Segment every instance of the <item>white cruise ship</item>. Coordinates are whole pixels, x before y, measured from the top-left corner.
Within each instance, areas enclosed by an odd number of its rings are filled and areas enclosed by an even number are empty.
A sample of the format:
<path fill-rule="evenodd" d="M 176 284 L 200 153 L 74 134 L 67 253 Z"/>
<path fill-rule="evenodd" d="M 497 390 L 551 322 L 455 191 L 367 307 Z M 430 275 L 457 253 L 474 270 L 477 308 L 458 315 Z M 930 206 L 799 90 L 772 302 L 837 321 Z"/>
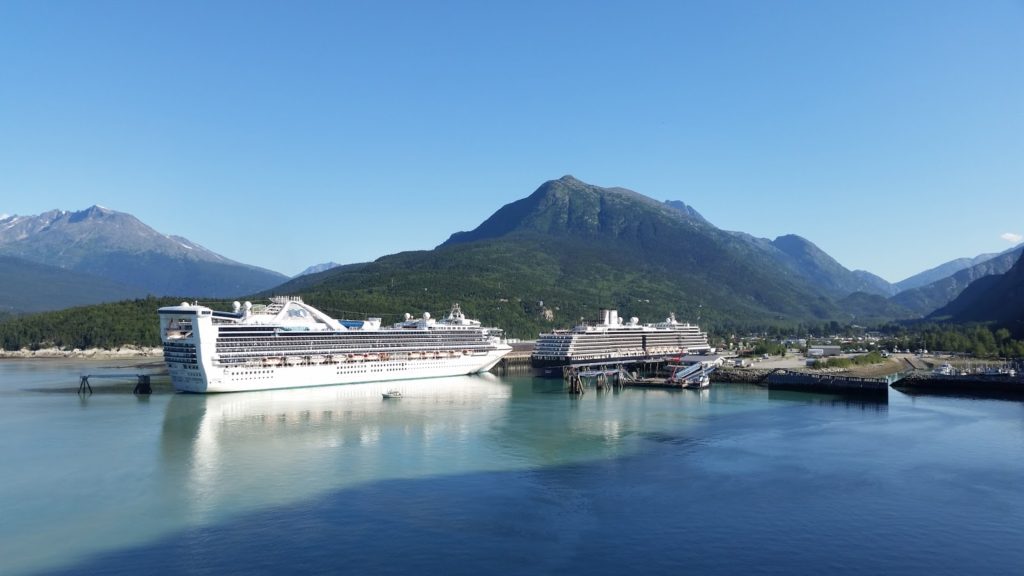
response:
<path fill-rule="evenodd" d="M 177 390 L 198 393 L 247 391 L 462 375 L 488 371 L 512 348 L 503 341 L 500 329 L 481 327 L 479 321 L 467 319 L 456 304 L 446 319 L 434 320 L 425 312 L 420 319 L 406 315 L 405 321 L 383 328 L 379 317 L 360 322 L 338 321 L 295 297 L 273 297 L 269 306 L 240 305 L 237 301 L 232 312 L 215 311 L 205 306 L 184 303 L 159 309 L 161 336 L 165 359 L 173 385 Z"/>
<path fill-rule="evenodd" d="M 698 325 L 677 322 L 673 314 L 662 323 L 642 324 L 634 317 L 627 321 L 619 317 L 616 310 L 602 310 L 602 320 L 595 325 L 581 324 L 570 330 L 559 330 L 541 335 L 531 355 L 531 364 L 538 369 L 570 365 L 606 362 L 624 362 L 648 359 L 658 360 L 683 354 L 700 354 L 711 352 L 706 333 L 700 331 Z"/>

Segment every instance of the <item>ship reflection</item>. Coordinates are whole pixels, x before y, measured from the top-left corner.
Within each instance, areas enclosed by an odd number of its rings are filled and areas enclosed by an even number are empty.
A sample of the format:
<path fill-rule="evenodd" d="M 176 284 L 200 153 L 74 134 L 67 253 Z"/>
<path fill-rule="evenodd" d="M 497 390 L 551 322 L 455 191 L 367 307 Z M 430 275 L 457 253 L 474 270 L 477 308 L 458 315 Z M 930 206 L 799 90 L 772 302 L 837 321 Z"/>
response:
<path fill-rule="evenodd" d="M 167 406 L 161 438 L 163 481 L 186 486 L 186 504 L 193 520 L 202 521 L 215 514 L 262 505 L 285 502 L 327 490 L 390 477 L 409 477 L 452 472 L 477 449 L 474 431 L 486 429 L 502 416 L 511 395 L 511 388 L 490 374 L 470 376 L 211 395 L 175 395 Z M 384 399 L 382 393 L 398 388 L 403 397 Z"/>

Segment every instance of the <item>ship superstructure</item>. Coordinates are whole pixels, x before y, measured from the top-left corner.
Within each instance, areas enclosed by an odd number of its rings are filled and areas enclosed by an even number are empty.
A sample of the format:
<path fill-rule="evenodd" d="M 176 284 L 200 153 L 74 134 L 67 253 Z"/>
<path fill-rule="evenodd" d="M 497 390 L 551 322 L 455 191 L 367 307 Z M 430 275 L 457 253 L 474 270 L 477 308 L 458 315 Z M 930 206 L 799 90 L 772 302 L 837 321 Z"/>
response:
<path fill-rule="evenodd" d="M 672 314 L 664 322 L 642 325 L 635 316 L 627 321 L 619 316 L 616 310 L 602 310 L 601 321 L 595 324 L 581 324 L 570 330 L 558 330 L 540 336 L 531 356 L 532 365 L 539 368 L 603 362 L 634 361 L 648 359 L 657 360 L 684 354 L 703 354 L 711 351 L 706 334 L 695 324 L 678 322 Z"/>
<path fill-rule="evenodd" d="M 277 296 L 266 306 L 235 303 L 232 312 L 216 311 L 202 305 L 185 303 L 159 309 L 164 356 L 174 387 L 178 390 L 197 393 L 241 391 L 462 375 L 490 370 L 512 348 L 504 343 L 500 329 L 482 327 L 479 321 L 466 318 L 457 303 L 446 318 L 435 320 L 427 312 L 417 319 L 406 313 L 405 320 L 388 327 L 381 327 L 381 318 L 370 318 L 364 321 L 340 321 L 303 302 L 299 297 Z"/>

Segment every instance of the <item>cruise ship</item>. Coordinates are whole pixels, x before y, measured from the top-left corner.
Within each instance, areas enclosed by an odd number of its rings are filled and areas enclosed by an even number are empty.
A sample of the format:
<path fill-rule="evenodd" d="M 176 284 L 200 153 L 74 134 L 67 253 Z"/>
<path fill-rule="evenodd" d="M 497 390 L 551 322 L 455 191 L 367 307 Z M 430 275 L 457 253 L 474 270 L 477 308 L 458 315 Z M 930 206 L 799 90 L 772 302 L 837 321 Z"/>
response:
<path fill-rule="evenodd" d="M 640 324 L 636 316 L 627 321 L 619 316 L 616 310 L 602 310 L 601 322 L 593 325 L 581 324 L 570 330 L 559 330 L 541 335 L 531 355 L 531 364 L 537 368 L 548 368 L 579 364 L 634 361 L 647 359 L 658 360 L 685 354 L 701 354 L 713 351 L 708 342 L 706 333 L 700 331 L 698 325 L 678 322 L 672 314 L 663 322 L 651 324 Z"/>
<path fill-rule="evenodd" d="M 500 329 L 482 327 L 479 321 L 466 318 L 457 303 L 446 318 L 435 320 L 427 312 L 417 319 L 406 313 L 405 320 L 388 327 L 382 327 L 380 318 L 370 318 L 365 321 L 338 321 L 294 296 L 272 297 L 269 305 L 235 304 L 231 312 L 213 310 L 206 306 L 185 303 L 159 309 L 160 331 L 165 359 L 173 386 L 179 391 L 201 393 L 246 391 L 463 375 L 488 371 L 512 348 L 504 342 Z"/>

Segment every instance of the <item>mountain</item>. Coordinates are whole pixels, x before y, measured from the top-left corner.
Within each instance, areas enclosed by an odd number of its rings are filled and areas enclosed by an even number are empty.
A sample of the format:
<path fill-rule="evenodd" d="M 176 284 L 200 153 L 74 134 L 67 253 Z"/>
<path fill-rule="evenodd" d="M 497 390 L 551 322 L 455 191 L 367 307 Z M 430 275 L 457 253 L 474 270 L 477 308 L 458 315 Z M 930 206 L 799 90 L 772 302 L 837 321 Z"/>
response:
<path fill-rule="evenodd" d="M 131 215 L 98 206 L 94 206 L 77 212 L 54 210 L 35 216 L 10 216 L 0 219 L 0 254 L 102 278 L 119 285 L 139 288 L 155 295 L 180 295 L 210 297 L 232 297 L 265 289 L 287 280 L 282 274 L 232 261 L 182 237 L 160 234 Z"/>
<path fill-rule="evenodd" d="M 999 255 L 995 253 L 989 253 L 970 258 L 958 258 L 911 276 L 894 284 L 897 292 L 923 287 L 951 276 L 960 271 L 982 263 Z"/>
<path fill-rule="evenodd" d="M 952 275 L 924 286 L 903 291 L 892 297 L 892 302 L 908 309 L 919 316 L 926 316 L 956 299 L 968 286 L 983 277 L 1002 274 L 1010 270 L 1019 259 L 1024 251 L 1024 246 L 1019 246 L 989 259 L 959 271 Z"/>
<path fill-rule="evenodd" d="M 999 326 L 1007 327 L 1018 337 L 1024 337 L 1024 256 L 1019 256 L 1015 264 L 1006 273 L 981 277 L 965 288 L 954 300 L 929 316 L 930 319 L 949 320 L 956 322 L 991 322 Z"/>
<path fill-rule="evenodd" d="M 832 293 L 846 295 L 867 284 L 861 277 L 843 268 L 805 241 L 780 240 L 781 249 L 770 241 L 718 229 L 685 204 L 657 201 L 625 188 L 601 188 L 568 176 L 545 183 L 527 197 L 503 206 L 473 230 L 457 232 L 434 250 L 393 254 L 353 269 L 336 269 L 296 279 L 274 289 L 278 293 L 300 293 L 334 315 L 416 313 L 420 311 L 443 312 L 456 300 L 471 314 L 506 329 L 511 335 L 530 338 L 543 331 L 566 326 L 594 316 L 601 307 L 616 307 L 624 315 L 655 321 L 675 311 L 680 318 L 725 326 L 798 320 L 848 319 L 850 315 L 835 303 Z M 847 286 L 825 274 L 818 284 L 812 281 L 821 266 L 844 277 Z M 815 256 L 803 262 L 794 252 Z"/>
<path fill-rule="evenodd" d="M 813 243 L 797 235 L 784 235 L 776 238 L 771 244 L 789 258 L 789 265 L 806 279 L 831 295 L 841 298 L 858 291 L 887 297 L 892 294 L 891 286 L 885 280 L 866 271 L 849 271 Z"/>
<path fill-rule="evenodd" d="M 698 212 L 693 207 L 689 206 L 681 201 L 675 200 L 666 200 L 663 204 L 679 212 L 687 217 L 698 221 L 707 223 L 706 219 Z"/>
<path fill-rule="evenodd" d="M 27 313 L 66 308 L 146 296 L 145 290 L 116 283 L 95 276 L 7 256 L 0 256 L 0 297 L 0 312 Z"/>
<path fill-rule="evenodd" d="M 886 280 L 870 272 L 863 270 L 854 270 L 853 273 L 867 288 L 865 292 L 888 297 L 896 294 L 898 290 L 895 286 Z"/>
<path fill-rule="evenodd" d="M 295 276 L 296 277 L 322 272 L 342 265 L 334 262 L 327 262 L 310 266 Z"/>

